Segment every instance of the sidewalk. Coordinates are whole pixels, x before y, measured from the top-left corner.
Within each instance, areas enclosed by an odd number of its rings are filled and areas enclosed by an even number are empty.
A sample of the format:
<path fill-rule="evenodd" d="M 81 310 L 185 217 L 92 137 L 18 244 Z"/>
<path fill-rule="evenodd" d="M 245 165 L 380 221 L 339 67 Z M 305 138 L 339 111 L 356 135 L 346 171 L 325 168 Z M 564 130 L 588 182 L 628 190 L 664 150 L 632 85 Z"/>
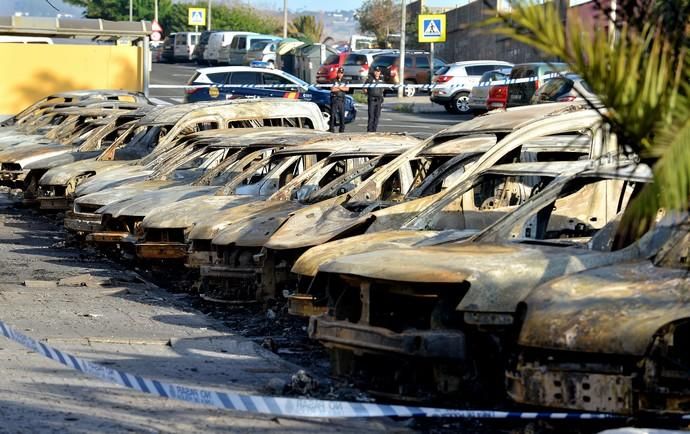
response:
<path fill-rule="evenodd" d="M 262 394 L 273 379 L 288 381 L 298 367 L 237 334 L 222 322 L 193 309 L 187 294 L 173 294 L 140 279 L 134 274 L 85 251 L 64 247 L 63 233 L 59 225 L 30 211 L 18 212 L 0 195 L 0 319 L 21 332 L 81 358 L 143 377 L 208 389 L 230 389 L 251 394 Z M 371 430 L 402 429 L 389 420 L 310 420 L 233 412 L 155 397 L 103 382 L 61 365 L 0 336 L 0 392 L 2 432 L 100 432 L 104 433 L 137 432 L 273 432 L 316 433 L 331 431 L 358 433 Z"/>

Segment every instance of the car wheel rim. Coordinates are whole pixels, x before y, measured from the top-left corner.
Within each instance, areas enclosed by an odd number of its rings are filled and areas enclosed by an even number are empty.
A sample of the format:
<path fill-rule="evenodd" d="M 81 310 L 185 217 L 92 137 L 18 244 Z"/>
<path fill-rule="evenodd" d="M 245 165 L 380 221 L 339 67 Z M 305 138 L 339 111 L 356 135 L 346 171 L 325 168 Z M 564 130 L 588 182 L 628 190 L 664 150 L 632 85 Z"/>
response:
<path fill-rule="evenodd" d="M 410 97 L 414 96 L 415 92 L 415 90 L 414 88 L 406 87 L 405 90 L 405 96 Z"/>
<path fill-rule="evenodd" d="M 470 110 L 469 103 L 469 97 L 464 95 L 458 98 L 456 102 L 456 106 L 458 111 L 464 113 L 469 111 Z"/>

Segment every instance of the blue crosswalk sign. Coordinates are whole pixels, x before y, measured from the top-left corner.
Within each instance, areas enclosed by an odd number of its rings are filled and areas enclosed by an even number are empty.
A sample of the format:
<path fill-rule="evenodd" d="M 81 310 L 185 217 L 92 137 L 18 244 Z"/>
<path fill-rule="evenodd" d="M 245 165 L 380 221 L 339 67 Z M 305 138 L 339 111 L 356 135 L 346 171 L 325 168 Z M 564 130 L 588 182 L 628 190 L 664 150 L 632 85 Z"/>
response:
<path fill-rule="evenodd" d="M 193 26 L 202 26 L 206 24 L 206 8 L 188 8 L 188 25 Z"/>
<path fill-rule="evenodd" d="M 441 35 L 441 24 L 440 20 L 429 19 L 424 21 L 424 30 L 423 32 L 425 37 L 436 37 Z"/>
<path fill-rule="evenodd" d="M 418 37 L 419 42 L 445 42 L 446 36 L 446 17 L 442 14 L 436 14 L 432 15 L 419 15 L 418 28 L 419 28 Z"/>

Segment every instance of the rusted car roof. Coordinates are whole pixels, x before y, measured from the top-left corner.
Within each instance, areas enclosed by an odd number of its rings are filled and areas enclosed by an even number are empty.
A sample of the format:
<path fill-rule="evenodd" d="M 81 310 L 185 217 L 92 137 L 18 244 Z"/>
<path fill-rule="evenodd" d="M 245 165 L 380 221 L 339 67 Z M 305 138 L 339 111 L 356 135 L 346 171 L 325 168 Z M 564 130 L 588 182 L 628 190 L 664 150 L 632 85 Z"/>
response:
<path fill-rule="evenodd" d="M 454 156 L 462 154 L 470 154 L 474 153 L 479 154 L 484 153 L 497 143 L 497 137 L 492 134 L 477 134 L 477 135 L 461 137 L 449 140 L 444 142 L 432 144 L 425 147 L 419 154 L 423 156 Z"/>
<path fill-rule="evenodd" d="M 542 118 L 557 115 L 588 108 L 588 106 L 580 103 L 553 103 L 549 104 L 539 104 L 513 108 L 503 111 L 493 111 L 481 116 L 478 116 L 469 121 L 459 123 L 444 130 L 436 136 L 441 137 L 463 133 L 470 131 L 480 130 L 487 131 L 508 131 L 519 128 Z"/>
<path fill-rule="evenodd" d="M 209 114 L 217 112 L 221 109 L 229 114 L 236 112 L 237 119 L 242 119 L 242 114 L 250 118 L 261 117 L 269 117 L 270 113 L 278 108 L 287 108 L 297 110 L 300 105 L 314 104 L 301 101 L 286 99 L 247 99 L 240 100 L 205 102 L 192 103 L 167 106 L 145 116 L 142 120 L 142 124 L 149 125 L 165 125 L 174 124 L 188 114 L 200 115 L 204 113 L 204 109 L 208 109 Z"/>
<path fill-rule="evenodd" d="M 58 108 L 54 110 L 57 113 L 72 115 L 72 114 L 86 116 L 107 114 L 111 112 L 116 112 L 120 111 L 124 112 L 136 110 L 143 107 L 151 108 L 152 106 L 145 104 L 126 102 L 119 102 L 107 102 L 92 104 L 82 107 L 77 106 L 75 107 L 70 107 Z"/>
<path fill-rule="evenodd" d="M 260 144 L 264 143 L 276 146 L 285 145 L 290 145 L 304 142 L 317 137 L 329 136 L 329 133 L 323 131 L 301 128 L 279 127 L 262 127 L 260 128 L 243 128 L 221 129 L 210 130 L 193 133 L 186 136 L 189 140 L 193 140 L 199 143 L 208 144 L 209 141 L 219 146 L 227 145 L 230 146 L 239 145 Z"/>
<path fill-rule="evenodd" d="M 301 145 L 293 147 L 276 152 L 277 156 L 303 153 L 308 152 L 317 152 L 326 153 L 343 158 L 349 156 L 361 156 L 391 154 L 401 153 L 413 146 L 420 144 L 420 140 L 414 137 L 400 134 L 380 133 L 351 133 L 343 134 L 331 135 L 315 138 Z"/>

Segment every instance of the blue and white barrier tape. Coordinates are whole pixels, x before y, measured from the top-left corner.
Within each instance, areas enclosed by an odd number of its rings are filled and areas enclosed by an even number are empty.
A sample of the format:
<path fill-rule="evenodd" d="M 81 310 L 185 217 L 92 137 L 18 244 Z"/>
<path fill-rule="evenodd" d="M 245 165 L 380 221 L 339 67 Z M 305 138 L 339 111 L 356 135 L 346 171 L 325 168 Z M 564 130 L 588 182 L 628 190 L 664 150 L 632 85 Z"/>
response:
<path fill-rule="evenodd" d="M 280 416 L 331 418 L 402 417 L 444 417 L 448 418 L 548 420 L 599 420 L 620 419 L 617 415 L 598 413 L 537 412 L 519 412 L 484 410 L 470 410 L 450 409 L 326 400 L 246 395 L 231 391 L 219 391 L 202 389 L 154 380 L 131 374 L 79 358 L 37 341 L 0 321 L 0 330 L 4 336 L 52 360 L 78 371 L 105 381 L 149 394 L 190 403 L 213 406 L 223 409 Z"/>
<path fill-rule="evenodd" d="M 262 88 L 285 89 L 299 89 L 304 87 L 297 84 L 207 84 L 185 85 L 165 85 L 153 84 L 148 87 L 154 89 L 197 89 L 214 87 L 217 88 Z M 407 88 L 413 88 L 427 90 L 432 90 L 437 88 L 442 89 L 464 88 L 473 87 L 465 84 L 447 84 L 443 83 L 423 84 L 375 84 L 362 83 L 358 84 L 348 84 L 348 87 L 355 89 L 378 88 L 378 87 L 390 89 Z M 476 85 L 478 87 L 483 87 L 534 82 L 561 76 L 561 74 L 554 73 L 552 74 L 547 74 L 541 77 L 534 77 L 514 79 L 506 79 L 481 82 Z M 330 88 L 333 84 L 316 84 L 315 87 L 322 88 Z"/>

